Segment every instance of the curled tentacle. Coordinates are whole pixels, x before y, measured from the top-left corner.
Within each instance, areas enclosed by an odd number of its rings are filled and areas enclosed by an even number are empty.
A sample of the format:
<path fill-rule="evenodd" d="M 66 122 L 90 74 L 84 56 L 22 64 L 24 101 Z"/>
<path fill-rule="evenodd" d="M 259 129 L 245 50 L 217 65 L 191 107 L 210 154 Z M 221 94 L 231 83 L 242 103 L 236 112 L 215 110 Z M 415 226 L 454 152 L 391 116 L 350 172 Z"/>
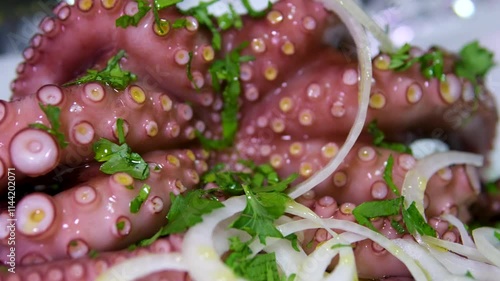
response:
<path fill-rule="evenodd" d="M 46 174 L 59 164 L 72 167 L 89 162 L 95 156 L 91 145 L 102 137 L 117 142 L 116 120 L 120 118 L 124 120 L 124 131 L 127 143 L 134 152 L 141 153 L 158 149 L 167 149 L 191 142 L 195 137 L 196 129 L 204 132 L 210 130 L 204 120 L 199 120 L 190 105 L 176 101 L 171 94 L 151 91 L 137 85 L 132 85 L 118 93 L 111 88 L 97 83 L 89 83 L 82 86 L 73 86 L 65 88 L 49 85 L 40 88 L 37 93 L 17 101 L 2 103 L 7 113 L 0 123 L 2 133 L 0 140 L 7 148 L 0 151 L 1 182 L 5 183 L 7 179 L 6 168 L 11 167 L 17 168 L 19 181 L 23 175 L 37 176 Z M 61 110 L 60 120 L 61 125 L 60 130 L 65 136 L 70 145 L 63 150 L 49 133 L 36 129 L 28 129 L 30 124 L 40 123 L 51 128 L 46 116 L 39 107 L 39 103 L 56 106 Z"/>
<path fill-rule="evenodd" d="M 158 151 L 147 154 L 144 157 L 151 167 L 151 175 L 146 181 L 138 181 L 123 172 L 108 176 L 104 175 L 92 178 L 52 197 L 41 193 L 33 193 L 25 197 L 18 203 L 17 222 L 17 256 L 23 265 L 64 258 L 77 258 L 87 254 L 91 250 L 103 251 L 118 250 L 138 241 L 152 236 L 165 222 L 165 217 L 170 207 L 170 193 L 179 194 L 191 189 L 201 181 L 199 175 L 206 170 L 205 153 L 197 152 L 198 156 L 190 149 L 173 151 Z M 137 213 L 132 213 L 130 204 L 138 195 L 144 184 L 150 185 L 149 194 Z M 8 225 L 6 218 L 1 217 L 0 226 Z M 2 237 L 4 246 L 8 243 L 6 237 Z"/>

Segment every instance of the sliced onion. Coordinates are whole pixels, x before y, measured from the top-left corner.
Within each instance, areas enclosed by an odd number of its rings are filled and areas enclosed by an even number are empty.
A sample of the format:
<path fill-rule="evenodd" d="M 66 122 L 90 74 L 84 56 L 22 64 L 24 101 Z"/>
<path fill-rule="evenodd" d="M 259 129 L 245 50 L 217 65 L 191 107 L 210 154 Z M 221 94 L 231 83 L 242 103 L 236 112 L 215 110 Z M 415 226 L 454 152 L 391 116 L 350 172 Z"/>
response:
<path fill-rule="evenodd" d="M 370 95 L 372 78 L 372 68 L 370 51 L 367 36 L 362 26 L 354 19 L 350 16 L 348 11 L 342 4 L 343 1 L 335 0 L 319 0 L 324 6 L 328 10 L 332 11 L 337 14 L 344 23 L 349 31 L 357 47 L 357 53 L 359 61 L 360 73 L 360 78 L 358 96 L 358 110 L 352 127 L 348 135 L 346 140 L 338 152 L 325 167 L 306 180 L 294 187 L 290 189 L 288 195 L 292 198 L 296 198 L 312 189 L 331 175 L 335 171 L 345 158 L 354 145 L 364 126 L 368 108 Z"/>
<path fill-rule="evenodd" d="M 263 250 L 267 252 L 274 252 L 275 254 L 277 263 L 280 267 L 283 272 L 286 276 L 291 276 L 292 274 L 296 274 L 301 264 L 307 256 L 300 246 L 297 252 L 292 246 L 289 240 L 273 238 L 268 238 L 266 241 L 267 246 Z M 270 243 L 270 240 L 276 240 L 274 241 Z"/>
<path fill-rule="evenodd" d="M 398 245 L 403 251 L 417 261 L 420 267 L 425 270 L 426 274 L 428 274 L 430 280 L 450 280 L 451 275 L 449 271 L 441 265 L 439 261 L 432 256 L 427 250 L 418 243 L 414 241 L 403 239 L 393 239 L 394 243 Z"/>
<path fill-rule="evenodd" d="M 167 270 L 183 271 L 187 271 L 188 267 L 185 262 L 184 262 L 180 253 L 165 253 L 163 254 L 149 254 L 128 259 L 121 263 L 115 265 L 104 272 L 97 277 L 96 281 L 132 281 L 156 272 Z"/>
<path fill-rule="evenodd" d="M 429 246 L 428 250 L 447 270 L 456 275 L 465 277 L 469 271 L 476 280 L 492 281 L 496 281 L 500 275 L 500 268 L 484 263 L 464 258 L 458 255 L 447 251 L 443 251 L 442 249 Z"/>
<path fill-rule="evenodd" d="M 423 236 L 421 238 L 423 242 L 431 246 L 436 246 L 441 247 L 448 250 L 466 257 L 470 259 L 482 262 L 488 262 L 488 260 L 474 247 L 465 246 L 461 244 L 452 242 L 446 240 L 440 239 L 430 236 Z"/>
<path fill-rule="evenodd" d="M 469 247 L 475 248 L 475 245 L 472 239 L 465 228 L 465 225 L 456 217 L 450 214 L 443 214 L 441 217 L 448 221 L 451 225 L 455 226 L 459 231 L 461 238 L 462 244 Z"/>
<path fill-rule="evenodd" d="M 478 250 L 482 254 L 493 264 L 500 267 L 500 241 L 494 234 L 496 232 L 500 233 L 500 230 L 494 228 L 488 227 L 482 227 L 476 229 L 472 231 L 472 235 L 476 244 Z"/>
<path fill-rule="evenodd" d="M 325 281 L 344 281 L 358 280 L 356 265 L 355 260 L 354 253 L 352 248 L 348 247 L 349 248 L 340 248 L 339 251 L 340 258 L 338 264 L 330 275 L 323 279 Z"/>
<path fill-rule="evenodd" d="M 416 166 L 407 173 L 404 180 L 402 188 L 402 194 L 404 197 L 404 204 L 406 209 L 414 202 L 421 215 L 426 219 L 424 212 L 424 194 L 427 184 L 427 183 L 431 176 L 439 170 L 454 164 L 468 164 L 476 166 L 482 166 L 483 162 L 483 157 L 479 155 L 465 152 L 452 151 L 448 152 L 438 153 L 423 158 L 417 162 Z"/>
<path fill-rule="evenodd" d="M 218 224 L 228 218 L 244 209 L 246 203 L 244 196 L 240 196 L 231 198 L 224 202 L 225 207 L 213 211 L 203 217 L 203 221 L 188 230 L 184 238 L 182 248 L 182 256 L 188 268 L 190 276 L 195 280 L 199 281 L 230 280 L 243 280 L 235 275 L 233 271 L 223 263 L 214 246 L 214 233 Z"/>
<path fill-rule="evenodd" d="M 367 238 L 377 243 L 405 264 L 412 275 L 417 281 L 423 280 L 427 280 L 425 273 L 422 270 L 411 257 L 407 254 L 398 246 L 393 242 L 381 234 L 370 229 L 353 222 L 334 219 L 321 219 L 311 210 L 305 206 L 297 203 L 293 203 L 287 208 L 286 212 L 312 221 L 312 223 L 321 226 L 327 230 L 332 229 L 339 229 L 357 234 Z"/>

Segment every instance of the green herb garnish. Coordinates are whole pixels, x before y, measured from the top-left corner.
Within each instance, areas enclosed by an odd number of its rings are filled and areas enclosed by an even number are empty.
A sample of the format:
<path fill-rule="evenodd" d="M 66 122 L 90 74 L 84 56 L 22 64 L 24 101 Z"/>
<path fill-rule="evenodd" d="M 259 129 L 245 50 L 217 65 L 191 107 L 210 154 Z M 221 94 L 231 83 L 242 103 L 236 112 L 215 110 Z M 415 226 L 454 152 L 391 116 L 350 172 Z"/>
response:
<path fill-rule="evenodd" d="M 120 231 L 123 230 L 125 226 L 125 222 L 123 221 L 121 221 L 117 223 L 116 224 L 117 231 L 118 230 Z"/>
<path fill-rule="evenodd" d="M 393 154 L 389 155 L 385 169 L 384 168 L 383 179 L 385 180 L 387 184 L 393 192 L 395 194 L 399 197 L 400 193 L 392 178 L 392 173 L 394 162 L 394 160 L 392 155 Z"/>
<path fill-rule="evenodd" d="M 427 223 L 426 223 L 424 219 L 418 210 L 414 201 L 407 209 L 403 209 L 402 213 L 403 217 L 406 227 L 411 234 L 415 234 L 417 232 L 422 235 L 426 235 L 436 237 L 436 231 Z"/>
<path fill-rule="evenodd" d="M 253 17 L 260 17 L 265 16 L 268 11 L 272 8 L 272 4 L 271 1 L 268 1 L 268 5 L 266 9 L 262 11 L 255 11 L 251 5 L 250 4 L 249 0 L 242 0 L 242 2 L 244 6 L 247 10 L 249 15 Z"/>
<path fill-rule="evenodd" d="M 93 150 L 95 153 L 95 159 L 99 162 L 106 162 L 101 165 L 100 170 L 107 174 L 113 174 L 119 172 L 124 172 L 137 179 L 144 180 L 150 175 L 149 166 L 139 154 L 132 152 L 130 147 L 126 144 L 123 129 L 123 119 L 117 119 L 117 131 L 120 146 L 107 139 L 102 138 L 93 144 Z"/>
<path fill-rule="evenodd" d="M 412 154 L 412 151 L 410 147 L 401 143 L 387 142 L 385 139 L 385 134 L 379 129 L 377 124 L 377 120 L 374 120 L 369 123 L 367 128 L 368 132 L 372 135 L 373 139 L 373 142 L 375 146 L 392 150 L 396 151 L 396 152 Z"/>
<path fill-rule="evenodd" d="M 497 239 L 498 240 L 500 241 L 500 232 L 496 231 L 494 231 L 494 235 Z"/>
<path fill-rule="evenodd" d="M 500 189 L 499 189 L 494 181 L 486 183 L 485 188 L 486 193 L 491 194 L 496 194 L 500 193 Z"/>
<path fill-rule="evenodd" d="M 241 87 L 239 78 L 240 74 L 240 64 L 255 59 L 251 56 L 241 56 L 240 54 L 243 49 L 248 46 L 248 42 L 244 42 L 238 47 L 233 50 L 222 60 L 218 60 L 213 63 L 209 69 L 212 79 L 212 84 L 216 92 L 218 92 L 222 90 L 223 108 L 221 115 L 222 123 L 222 138 L 218 140 L 209 139 L 197 132 L 197 135 L 202 145 L 207 149 L 218 150 L 223 149 L 232 145 L 238 128 L 238 122 L 237 117 L 239 110 L 239 106 L 238 99 L 241 93 Z"/>
<path fill-rule="evenodd" d="M 237 29 L 241 29 L 243 26 L 243 22 L 240 15 L 236 12 L 231 4 L 229 4 L 230 13 L 226 13 L 221 16 L 217 18 L 217 23 L 219 28 L 223 30 L 226 30 L 232 27 L 234 27 Z"/>
<path fill-rule="evenodd" d="M 355 218 L 360 224 L 365 226 L 375 231 L 378 231 L 372 224 L 370 219 L 395 215 L 398 215 L 403 202 L 403 197 L 399 197 L 395 199 L 384 200 L 378 201 L 371 201 L 365 202 L 357 206 L 352 212 Z"/>
<path fill-rule="evenodd" d="M 209 6 L 215 3 L 220 0 L 212 0 L 214 1 L 200 3 L 199 5 L 188 10 L 182 13 L 190 15 L 194 17 L 198 20 L 199 24 L 207 27 L 212 34 L 212 45 L 215 50 L 220 50 L 222 44 L 221 40 L 221 35 L 218 29 L 215 25 L 210 16 L 208 10 L 208 6 Z"/>
<path fill-rule="evenodd" d="M 261 242 L 265 243 L 266 236 L 283 238 L 282 234 L 274 225 L 274 221 L 285 213 L 285 207 L 290 198 L 283 192 L 293 180 L 297 178 L 298 174 L 293 174 L 284 180 L 280 180 L 275 170 L 269 165 L 256 165 L 248 161 L 242 161 L 252 171 L 248 173 L 225 171 L 225 164 L 217 165 L 202 177 L 203 184 L 214 183 L 219 187 L 208 190 L 197 189 L 187 192 L 183 195 L 175 196 L 171 194 L 172 206 L 167 216 L 168 224 L 150 238 L 142 241 L 138 245 L 143 246 L 149 245 L 161 236 L 182 232 L 194 225 L 202 221 L 202 216 L 224 206 L 213 196 L 213 192 L 222 192 L 233 196 L 246 194 L 247 204 L 241 216 L 236 219 L 230 226 L 246 231 L 254 238 L 258 237 Z M 297 235 L 287 235 L 286 239 L 290 240 L 294 248 L 297 249 Z"/>
<path fill-rule="evenodd" d="M 182 28 L 186 27 L 188 23 L 186 19 L 184 18 L 179 18 L 181 19 L 176 19 L 172 25 L 172 28 L 179 29 L 177 28 Z"/>
<path fill-rule="evenodd" d="M 149 185 L 145 184 L 144 184 L 139 193 L 130 203 L 130 212 L 133 213 L 138 213 L 142 205 L 147 199 L 149 196 L 151 188 Z"/>
<path fill-rule="evenodd" d="M 444 82 L 446 76 L 444 74 L 444 56 L 442 51 L 438 50 L 433 50 L 421 56 L 412 58 L 410 54 L 411 45 L 407 43 L 394 53 L 390 54 L 391 60 L 389 68 L 398 71 L 404 71 L 408 69 L 416 63 L 420 63 L 420 68 L 421 72 L 427 79 L 436 78 Z"/>
<path fill-rule="evenodd" d="M 194 85 L 195 89 L 199 91 L 200 90 L 196 83 L 195 83 L 192 72 L 192 64 L 193 54 L 194 53 L 190 52 L 188 54 L 189 60 L 188 58 L 188 62 L 186 65 L 186 73 L 189 81 Z"/>
<path fill-rule="evenodd" d="M 235 274 L 248 280 L 257 281 L 281 281 L 275 256 L 275 253 L 261 253 L 251 257 L 252 252 L 249 246 L 249 242 L 243 242 L 237 237 L 230 237 L 230 253 L 225 262 L 235 273 Z"/>
<path fill-rule="evenodd" d="M 126 28 L 129 26 L 137 26 L 140 21 L 147 13 L 151 8 L 148 2 L 144 0 L 135 0 L 138 4 L 138 9 L 137 13 L 132 16 L 126 15 L 121 16 L 121 17 L 116 20 L 116 27 L 119 27 Z"/>
<path fill-rule="evenodd" d="M 39 123 L 33 123 L 28 126 L 32 128 L 43 130 L 54 136 L 58 142 L 60 147 L 63 148 L 67 147 L 69 143 L 65 140 L 65 136 L 60 130 L 61 123 L 60 118 L 61 111 L 59 107 L 55 106 L 49 104 L 44 106 L 42 103 L 39 103 L 39 106 L 46 116 L 51 126 L 51 128 L 43 124 Z"/>
<path fill-rule="evenodd" d="M 469 80 L 474 87 L 476 94 L 480 91 L 478 89 L 480 81 L 484 78 L 488 71 L 495 65 L 494 60 L 494 54 L 490 51 L 484 48 L 479 45 L 478 41 L 473 41 L 462 48 L 459 52 L 460 56 L 459 60 L 455 64 L 454 72 L 459 76 Z"/>
<path fill-rule="evenodd" d="M 468 270 L 467 271 L 465 275 L 467 277 L 472 278 L 470 279 L 475 279 L 471 272 Z"/>
<path fill-rule="evenodd" d="M 63 86 L 78 85 L 85 84 L 91 82 L 100 82 L 105 83 L 116 89 L 120 90 L 124 90 L 128 85 L 137 80 L 137 76 L 127 71 L 122 70 L 118 62 L 125 56 L 125 50 L 120 50 L 117 54 L 109 60 L 105 69 L 101 71 L 95 70 L 87 70 L 87 74 L 80 78 L 75 81 L 64 84 Z"/>
<path fill-rule="evenodd" d="M 91 250 L 90 250 L 88 254 L 89 258 L 94 259 L 98 258 L 100 254 L 99 253 L 97 250 L 93 249 Z"/>
<path fill-rule="evenodd" d="M 335 249 L 340 248 L 348 247 L 352 248 L 352 245 L 350 244 L 336 244 L 332 246 L 331 245 L 331 249 Z"/>
<path fill-rule="evenodd" d="M 207 191 L 199 189 L 187 192 L 183 195 L 175 195 L 171 193 L 170 197 L 172 204 L 167 216 L 168 224 L 163 227 L 151 238 L 143 240 L 138 244 L 141 246 L 145 246 L 149 245 L 155 241 L 160 237 L 176 233 L 180 233 L 186 230 L 190 227 L 202 221 L 202 216 L 211 212 L 216 209 L 223 207 L 224 205 L 211 196 L 207 196 Z"/>

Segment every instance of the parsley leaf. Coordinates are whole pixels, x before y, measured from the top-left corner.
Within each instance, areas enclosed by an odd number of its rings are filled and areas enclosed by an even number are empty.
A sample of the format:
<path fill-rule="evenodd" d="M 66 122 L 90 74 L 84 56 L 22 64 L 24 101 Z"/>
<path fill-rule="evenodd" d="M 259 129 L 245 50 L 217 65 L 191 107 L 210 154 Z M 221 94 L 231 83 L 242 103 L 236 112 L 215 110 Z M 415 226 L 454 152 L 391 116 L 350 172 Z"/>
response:
<path fill-rule="evenodd" d="M 392 177 L 392 173 L 394 162 L 394 160 L 392 155 L 393 154 L 389 155 L 385 169 L 384 168 L 383 178 L 386 182 L 393 192 L 395 194 L 399 197 L 400 193 L 395 184 Z"/>
<path fill-rule="evenodd" d="M 55 106 L 49 104 L 44 106 L 42 103 L 39 103 L 39 106 L 46 116 L 51 126 L 51 128 L 43 124 L 37 123 L 33 123 L 28 126 L 32 128 L 43 130 L 54 136 L 58 142 L 60 147 L 63 148 L 67 147 L 69 143 L 65 140 L 65 136 L 60 130 L 61 123 L 60 120 L 60 115 L 61 111 L 59 107 Z"/>
<path fill-rule="evenodd" d="M 209 30 L 212 34 L 212 45 L 215 50 L 220 50 L 222 44 L 221 39 L 221 35 L 218 29 L 215 25 L 210 16 L 208 10 L 208 6 L 209 6 L 215 3 L 220 0 L 212 0 L 214 1 L 200 3 L 199 5 L 188 10 L 184 12 L 184 13 L 192 16 L 196 18 L 200 25 L 205 25 Z"/>
<path fill-rule="evenodd" d="M 149 166 L 139 154 L 132 152 L 130 147 L 123 141 L 125 141 L 122 124 L 123 120 L 119 119 L 117 121 L 117 128 L 120 145 L 114 143 L 107 139 L 102 138 L 93 144 L 93 150 L 95 154 L 95 159 L 99 162 L 106 162 L 101 165 L 100 170 L 107 174 L 113 174 L 119 172 L 124 172 L 137 179 L 144 180 L 150 175 Z"/>
<path fill-rule="evenodd" d="M 240 217 L 232 223 L 231 222 L 230 227 L 243 230 L 253 236 L 257 236 L 262 244 L 265 244 L 265 237 L 274 237 L 283 238 L 283 236 L 279 230 L 274 226 L 274 221 L 283 215 L 285 212 L 286 203 L 291 200 L 286 194 L 273 192 L 268 193 L 264 192 L 255 194 L 245 185 L 243 185 L 247 200 L 247 204 Z"/>
<path fill-rule="evenodd" d="M 459 76 L 468 79 L 475 87 L 479 84 L 477 79 L 483 79 L 486 74 L 495 64 L 493 59 L 494 55 L 492 52 L 480 46 L 478 41 L 473 41 L 462 48 L 459 53 L 461 58 L 456 62 L 454 72 Z"/>
<path fill-rule="evenodd" d="M 133 26 L 137 26 L 140 21 L 147 13 L 151 8 L 146 0 L 135 0 L 138 4 L 138 9 L 137 13 L 132 16 L 126 15 L 121 16 L 121 17 L 116 20 L 116 27 L 119 27 L 126 28 L 131 25 Z"/>
<path fill-rule="evenodd" d="M 151 244 L 160 237 L 182 232 L 186 230 L 190 227 L 202 221 L 202 216 L 211 212 L 216 209 L 224 206 L 222 203 L 211 197 L 207 196 L 207 191 L 200 189 L 189 191 L 182 195 L 175 195 L 171 193 L 170 197 L 172 204 L 167 216 L 168 223 L 164 226 L 152 237 L 139 242 L 139 246 L 147 246 Z"/>
<path fill-rule="evenodd" d="M 494 235 L 497 239 L 498 240 L 500 241 L 500 232 L 496 231 L 494 231 Z"/>
<path fill-rule="evenodd" d="M 237 117 L 239 110 L 239 106 L 238 99 L 241 93 L 240 76 L 240 63 L 254 60 L 254 57 L 248 56 L 241 56 L 240 54 L 243 49 L 248 46 L 248 42 L 244 42 L 238 47 L 234 49 L 222 60 L 217 60 L 210 66 L 209 71 L 212 78 L 212 85 L 216 91 L 220 91 L 223 84 L 225 84 L 222 90 L 222 95 L 224 106 L 221 114 L 222 124 L 222 138 L 218 140 L 205 138 L 200 132 L 196 133 L 202 145 L 207 149 L 218 150 L 223 149 L 232 145 L 238 128 L 238 122 Z"/>
<path fill-rule="evenodd" d="M 249 15 L 252 17 L 261 17 L 266 15 L 268 11 L 272 8 L 272 4 L 271 1 L 268 1 L 268 5 L 266 9 L 262 11 L 255 11 L 253 8 L 250 4 L 249 0 L 242 0 L 242 3 L 247 10 Z"/>
<path fill-rule="evenodd" d="M 399 197 L 395 199 L 384 200 L 380 201 L 371 201 L 365 202 L 357 206 L 352 212 L 354 216 L 358 223 L 367 227 L 375 231 L 378 231 L 373 225 L 369 219 L 390 216 L 399 214 L 401 206 L 403 201 L 403 197 Z"/>
<path fill-rule="evenodd" d="M 486 193 L 491 194 L 496 194 L 500 193 L 500 189 L 496 186 L 498 185 L 493 181 L 486 183 L 485 188 Z"/>
<path fill-rule="evenodd" d="M 182 18 L 178 19 L 176 19 L 172 25 L 172 28 L 178 29 L 176 28 L 182 28 L 186 27 L 188 23 L 187 20 L 188 19 Z"/>
<path fill-rule="evenodd" d="M 384 148 L 396 151 L 396 152 L 412 154 L 412 151 L 410 147 L 401 143 L 397 143 L 389 142 L 385 141 L 385 134 L 378 128 L 377 124 L 377 120 L 373 120 L 373 121 L 369 123 L 367 129 L 368 129 L 368 133 L 372 135 L 373 139 L 373 142 L 375 146 Z"/>
<path fill-rule="evenodd" d="M 133 213 L 138 213 L 142 205 L 147 199 L 149 196 L 151 188 L 149 185 L 145 184 L 144 184 L 139 193 L 130 203 L 130 212 Z"/>
<path fill-rule="evenodd" d="M 243 27 L 243 22 L 240 15 L 236 12 L 231 4 L 229 4 L 230 13 L 226 13 L 221 16 L 217 18 L 217 23 L 219 28 L 223 30 L 226 30 L 234 26 L 235 28 L 240 29 Z"/>
<path fill-rule="evenodd" d="M 194 80 L 192 73 L 192 66 L 193 52 L 189 52 L 188 54 L 189 58 L 188 62 L 186 65 L 186 73 L 189 81 L 195 86 L 196 90 L 200 90 Z"/>
<path fill-rule="evenodd" d="M 67 83 L 62 86 L 78 85 L 85 84 L 91 82 L 101 82 L 105 83 L 118 90 L 123 90 L 132 82 L 137 80 L 137 76 L 127 71 L 123 71 L 119 65 L 119 61 L 125 56 L 125 50 L 120 50 L 117 54 L 109 60 L 105 69 L 101 71 L 95 70 L 88 70 L 86 75 L 72 82 Z"/>
<path fill-rule="evenodd" d="M 424 219 L 418 210 L 414 201 L 406 210 L 404 208 L 402 213 L 404 221 L 408 230 L 411 234 L 415 234 L 417 232 L 422 235 L 426 235 L 436 237 L 436 231 L 427 223 L 426 223 Z"/>
<path fill-rule="evenodd" d="M 237 275 L 248 280 L 257 281 L 277 281 L 281 280 L 279 273 L 275 255 L 275 253 L 258 254 L 252 258 L 250 257 L 252 253 L 248 245 L 249 242 L 243 242 L 237 237 L 230 237 L 230 253 L 225 262 Z"/>
<path fill-rule="evenodd" d="M 421 72 L 427 79 L 434 78 L 441 79 L 439 80 L 444 81 L 446 76 L 444 74 L 444 56 L 442 51 L 436 49 L 429 52 L 419 57 L 414 57 L 412 58 L 410 54 L 411 46 L 410 44 L 406 43 L 398 50 L 394 54 L 389 54 L 391 58 L 389 69 L 393 69 L 397 71 L 404 71 L 408 69 L 416 63 L 420 63 L 420 68 Z"/>
<path fill-rule="evenodd" d="M 475 279 L 471 272 L 468 270 L 467 271 L 465 275 L 467 277 L 472 278 L 470 279 Z"/>
<path fill-rule="evenodd" d="M 90 259 L 94 259 L 98 258 L 100 254 L 97 250 L 93 249 L 88 252 L 88 256 Z"/>

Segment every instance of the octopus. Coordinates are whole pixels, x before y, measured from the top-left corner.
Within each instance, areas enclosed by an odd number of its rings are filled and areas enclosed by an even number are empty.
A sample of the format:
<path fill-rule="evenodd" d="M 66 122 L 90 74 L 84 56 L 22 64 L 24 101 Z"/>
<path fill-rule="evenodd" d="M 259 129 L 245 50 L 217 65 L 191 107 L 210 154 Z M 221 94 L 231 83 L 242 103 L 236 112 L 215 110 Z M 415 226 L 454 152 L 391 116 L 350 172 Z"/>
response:
<path fill-rule="evenodd" d="M 160 11 L 161 26 L 157 24 L 150 10 L 136 27 L 120 28 L 115 26 L 115 20 L 124 15 L 134 15 L 138 10 L 138 2 L 128 0 L 78 0 L 73 6 L 61 2 L 40 24 L 40 33 L 33 37 L 17 69 L 17 78 L 11 83 L 11 101 L 0 101 L 0 191 L 6 195 L 10 175 L 15 171 L 18 192 L 14 225 L 5 200 L 0 206 L 0 259 L 6 267 L 15 255 L 17 273 L 0 272 L 0 280 L 93 280 L 104 270 L 128 258 L 145 254 L 180 251 L 183 235 L 173 235 L 158 240 L 150 246 L 127 250 L 128 246 L 153 235 L 163 225 L 170 206 L 170 193 L 179 194 L 199 187 L 201 175 L 220 161 L 237 168 L 239 158 L 270 164 L 283 178 L 296 171 L 300 176 L 294 184 L 309 178 L 337 154 L 352 126 L 358 107 L 358 63 L 355 53 L 324 38 L 344 28 L 342 22 L 319 3 L 303 0 L 280 0 L 261 18 L 243 16 L 243 28 L 223 31 L 220 51 L 213 47 L 209 30 L 194 18 L 172 7 Z M 445 142 L 453 149 L 486 155 L 492 146 L 498 116 L 491 93 L 481 84 L 479 94 L 475 95 L 471 82 L 454 74 L 453 67 L 459 57 L 443 49 L 445 80 L 424 77 L 416 64 L 403 72 L 390 69 L 391 56 L 382 52 L 372 60 L 373 78 L 367 121 L 377 120 L 388 140 L 406 143 L 422 138 L 434 138 Z M 417 162 L 414 156 L 373 145 L 373 137 L 365 129 L 353 148 L 336 171 L 318 186 L 296 199 L 322 217 L 355 221 L 352 210 L 362 202 L 395 198 L 382 175 L 389 155 L 394 157 L 393 177 L 395 185 L 401 187 L 405 175 Z M 442 239 L 459 242 L 458 231 L 439 216 L 450 212 L 463 220 L 470 220 L 469 206 L 478 199 L 482 189 L 479 169 L 468 165 L 454 165 L 441 170 L 430 178 L 425 195 L 425 212 L 430 224 Z M 224 99 L 214 88 L 208 69 L 213 62 L 224 57 L 244 42 L 249 42 L 240 55 L 251 55 L 256 59 L 241 63 L 238 130 L 232 147 L 221 150 L 205 150 L 199 143 L 196 131 L 208 138 L 220 138 Z M 103 174 L 94 158 L 92 144 L 102 138 L 118 141 L 117 119 L 122 119 L 127 145 L 142 156 L 152 170 L 147 180 L 136 180 L 126 173 Z M 364 240 L 357 243 L 354 251 L 360 277 L 370 279 L 409 277 L 409 272 L 397 259 L 374 242 Z M 98 81 L 66 86 L 89 69 L 104 69 L 107 61 L 121 49 L 127 54 L 119 62 L 121 68 L 136 74 L 137 80 L 120 90 Z M 69 143 L 64 149 L 48 131 L 30 127 L 34 123 L 51 125 L 39 104 L 60 107 L 60 129 Z M 130 213 L 129 205 L 145 183 L 151 186 L 151 194 L 137 213 Z M 389 239 L 403 237 L 393 227 L 389 218 L 373 220 L 374 226 Z M 191 280 L 185 273 L 166 271 L 147 276 L 143 280 Z M 328 233 L 320 229 L 308 234 L 316 244 L 328 239 Z M 12 228 L 16 230 L 16 252 L 11 253 L 9 241 Z M 414 56 L 433 51 L 413 48 L 410 53 Z M 175 29 L 171 23 L 184 19 L 185 26 Z M 349 46 L 349 39 L 333 36 Z M 188 64 L 192 72 L 191 77 L 185 74 Z M 54 184 L 62 186 L 55 191 L 49 187 Z M 94 251 L 100 252 L 96 258 L 88 255 Z"/>

